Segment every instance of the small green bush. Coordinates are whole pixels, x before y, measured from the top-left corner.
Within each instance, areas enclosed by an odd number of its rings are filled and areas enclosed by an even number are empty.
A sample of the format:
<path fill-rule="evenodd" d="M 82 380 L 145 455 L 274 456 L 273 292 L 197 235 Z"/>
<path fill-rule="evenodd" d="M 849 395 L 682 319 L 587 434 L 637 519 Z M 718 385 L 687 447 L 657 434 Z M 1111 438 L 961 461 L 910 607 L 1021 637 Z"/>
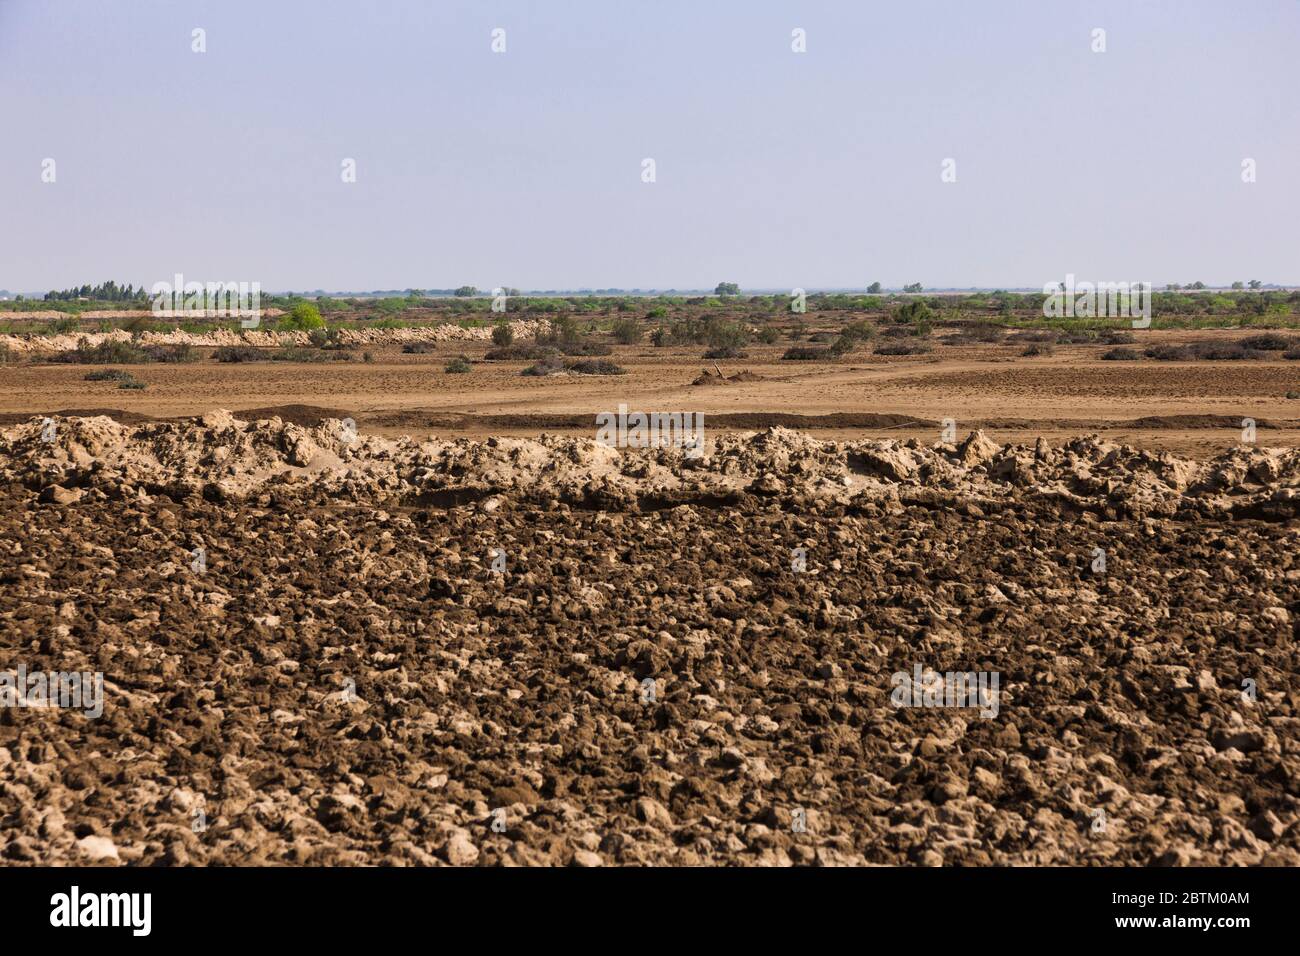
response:
<path fill-rule="evenodd" d="M 88 345 L 87 340 L 82 338 L 75 349 L 57 353 L 49 358 L 51 362 L 77 364 L 144 364 L 150 362 L 150 357 L 146 351 L 130 341 L 106 340 L 93 347 Z"/>
<path fill-rule="evenodd" d="M 278 326 L 281 330 L 292 331 L 308 331 L 325 328 L 325 323 L 319 310 L 314 304 L 302 302 L 297 304 L 285 315 L 280 318 Z"/>

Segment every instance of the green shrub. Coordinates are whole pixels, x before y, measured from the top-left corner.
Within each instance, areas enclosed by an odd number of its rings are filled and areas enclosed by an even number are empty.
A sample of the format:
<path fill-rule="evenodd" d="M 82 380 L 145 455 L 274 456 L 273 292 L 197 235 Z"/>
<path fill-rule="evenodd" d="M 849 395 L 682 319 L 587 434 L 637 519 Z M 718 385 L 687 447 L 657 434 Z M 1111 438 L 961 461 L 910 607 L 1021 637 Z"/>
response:
<path fill-rule="evenodd" d="M 118 369 L 100 369 L 86 374 L 83 380 L 96 382 L 103 381 L 126 381 L 132 379 L 131 373 L 127 371 Z"/>
<path fill-rule="evenodd" d="M 932 311 L 924 301 L 914 300 L 901 305 L 892 315 L 892 321 L 898 324 L 909 324 L 929 321 L 932 317 Z"/>
<path fill-rule="evenodd" d="M 749 329 L 741 322 L 710 322 L 705 334 L 705 340 L 712 351 L 728 350 L 737 351 L 747 344 L 750 338 Z"/>
<path fill-rule="evenodd" d="M 325 324 L 319 310 L 314 304 L 304 302 L 294 305 L 290 312 L 280 318 L 278 325 L 279 329 L 289 331 L 310 331 L 316 329 L 323 329 Z"/>
<path fill-rule="evenodd" d="M 57 353 L 49 358 L 51 362 L 77 364 L 144 364 L 150 361 L 148 353 L 133 342 L 113 340 L 105 340 L 92 348 L 84 338 L 79 341 L 75 349 Z"/>
<path fill-rule="evenodd" d="M 854 341 L 863 342 L 869 340 L 875 336 L 876 332 L 875 326 L 866 320 L 861 320 L 845 325 L 841 332 L 841 337 Z"/>
<path fill-rule="evenodd" d="M 469 373 L 472 368 L 472 364 L 466 356 L 460 355 L 448 362 L 443 371 L 448 374 L 456 374 Z"/>
<path fill-rule="evenodd" d="M 623 319 L 614 323 L 611 331 L 615 340 L 621 344 L 631 345 L 640 341 L 642 333 L 639 325 L 635 320 Z"/>
<path fill-rule="evenodd" d="M 497 322 L 492 331 L 491 339 L 494 344 L 500 347 L 506 347 L 511 345 L 514 340 L 514 333 L 512 328 L 508 322 Z"/>

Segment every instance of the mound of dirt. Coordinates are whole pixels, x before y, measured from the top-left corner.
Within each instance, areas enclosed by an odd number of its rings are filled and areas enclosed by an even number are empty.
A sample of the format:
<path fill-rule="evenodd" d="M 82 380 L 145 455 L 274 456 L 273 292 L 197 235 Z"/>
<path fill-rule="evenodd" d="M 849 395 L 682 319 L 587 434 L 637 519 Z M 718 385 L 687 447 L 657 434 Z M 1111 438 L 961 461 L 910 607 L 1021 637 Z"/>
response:
<path fill-rule="evenodd" d="M 137 334 L 121 329 L 100 333 L 70 333 L 50 335 L 0 335 L 0 348 L 7 347 L 15 353 L 31 355 L 74 350 L 81 342 L 92 348 L 106 341 L 135 342 L 141 345 L 186 345 L 196 347 L 226 347 L 242 345 L 265 348 L 304 347 L 311 344 L 308 332 L 223 328 L 197 333 L 176 329 L 165 332 L 149 331 Z M 341 328 L 337 330 L 339 342 L 346 347 L 399 345 L 418 342 L 462 341 L 489 341 L 493 330 L 486 327 L 466 327 L 447 323 L 434 326 L 393 328 Z M 509 323 L 517 338 L 530 338 L 551 328 L 548 320 L 517 320 Z"/>
<path fill-rule="evenodd" d="M 1041 439 L 1033 446 L 996 444 L 977 431 L 957 445 L 885 440 L 822 441 L 776 426 L 755 434 L 723 434 L 708 442 L 705 456 L 691 459 L 680 448 L 614 449 L 585 438 L 561 437 L 413 441 L 358 434 L 352 422 L 303 413 L 301 425 L 278 418 L 252 423 L 218 410 L 195 420 L 124 424 L 105 417 L 36 419 L 0 430 L 0 476 L 39 492 L 52 485 L 80 488 L 112 499 L 152 493 L 241 497 L 284 482 L 305 481 L 325 491 L 370 499 L 505 494 L 532 501 L 553 499 L 627 510 L 743 495 L 840 501 L 925 498 L 937 504 L 1039 498 L 1069 509 L 1167 517 L 1182 514 L 1291 518 L 1300 512 L 1300 450 L 1239 446 L 1205 463 L 1118 445 L 1092 435 L 1053 448 Z"/>

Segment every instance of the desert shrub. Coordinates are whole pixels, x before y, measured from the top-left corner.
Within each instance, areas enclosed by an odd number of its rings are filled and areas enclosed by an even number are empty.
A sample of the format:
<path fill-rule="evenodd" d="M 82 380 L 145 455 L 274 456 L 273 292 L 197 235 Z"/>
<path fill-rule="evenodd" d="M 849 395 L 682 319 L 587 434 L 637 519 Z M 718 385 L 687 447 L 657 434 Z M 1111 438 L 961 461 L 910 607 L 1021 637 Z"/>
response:
<path fill-rule="evenodd" d="M 862 342 L 869 340 L 875 336 L 876 332 L 875 326 L 866 320 L 860 320 L 856 322 L 850 323 L 843 328 L 841 332 L 841 337 Z"/>
<path fill-rule="evenodd" d="M 691 318 L 685 318 L 673 322 L 668 328 L 668 337 L 671 344 L 681 345 L 704 344 L 706 337 L 706 325 L 702 320 Z"/>
<path fill-rule="evenodd" d="M 622 319 L 614 324 L 611 331 L 615 340 L 621 344 L 631 345 L 640 341 L 642 333 L 640 327 L 636 321 L 629 319 Z"/>
<path fill-rule="evenodd" d="M 1134 343 L 1136 339 L 1132 333 L 1127 331 L 1120 330 L 1118 331 L 1108 331 L 1101 333 L 1100 340 L 1103 344 L 1112 345 L 1122 345 Z"/>
<path fill-rule="evenodd" d="M 1295 342 L 1291 338 L 1275 333 L 1263 333 L 1244 338 L 1238 341 L 1235 345 L 1248 350 L 1271 351 L 1283 351 L 1289 349 Z"/>
<path fill-rule="evenodd" d="M 103 381 L 122 381 L 129 380 L 133 377 L 130 372 L 118 369 L 100 369 L 86 374 L 83 380 L 96 382 Z"/>
<path fill-rule="evenodd" d="M 928 305 L 923 300 L 913 300 L 902 305 L 891 315 L 891 320 L 897 324 L 911 324 L 929 321 L 934 316 Z"/>
<path fill-rule="evenodd" d="M 580 374 L 601 375 L 619 375 L 626 374 L 626 370 L 612 362 L 596 359 L 566 363 L 565 367 L 569 371 Z"/>
<path fill-rule="evenodd" d="M 267 360 L 269 356 L 262 350 L 253 347 L 241 345 L 237 346 L 223 346 L 216 349 L 212 355 L 215 360 L 222 363 L 234 363 L 253 362 Z"/>
<path fill-rule="evenodd" d="M 493 328 L 491 336 L 492 342 L 499 347 L 509 347 L 514 341 L 515 336 L 512 328 L 508 322 L 498 322 Z"/>
<path fill-rule="evenodd" d="M 626 374 L 625 370 L 613 363 L 602 359 L 590 359 L 566 362 L 558 355 L 552 355 L 523 370 L 521 374 L 538 377 L 565 372 L 595 375 L 617 375 Z"/>
<path fill-rule="evenodd" d="M 831 357 L 829 348 L 810 346 L 795 346 L 787 349 L 782 356 L 782 360 L 803 361 L 822 361 L 827 360 Z"/>
<path fill-rule="evenodd" d="M 836 336 L 832 333 L 827 331 L 815 332 L 807 338 L 810 343 L 823 344 L 833 341 Z"/>
<path fill-rule="evenodd" d="M 1244 360 L 1262 357 L 1262 352 L 1246 349 L 1235 343 L 1222 343 L 1200 342 L 1186 345 L 1160 345 L 1148 347 L 1144 354 L 1151 358 L 1163 361 L 1220 360 Z"/>
<path fill-rule="evenodd" d="M 1021 353 L 1021 357 L 1035 357 L 1052 355 L 1054 352 L 1054 346 L 1048 343 L 1038 343 L 1028 345 Z"/>
<path fill-rule="evenodd" d="M 435 343 L 422 341 L 404 343 L 402 350 L 403 354 L 424 354 L 436 352 L 436 347 Z"/>
<path fill-rule="evenodd" d="M 651 343 L 656 347 L 663 347 L 668 344 L 671 336 L 669 330 L 663 327 L 659 327 L 651 332 L 650 337 Z"/>
<path fill-rule="evenodd" d="M 1166 345 L 1151 345 L 1145 349 L 1143 354 L 1149 358 L 1161 361 L 1190 361 L 1193 357 L 1191 350 L 1185 345 Z"/>
<path fill-rule="evenodd" d="M 780 333 L 777 328 L 770 326 L 765 326 L 758 332 L 757 337 L 762 344 L 775 344 L 780 339 Z"/>
<path fill-rule="evenodd" d="M 144 346 L 143 350 L 151 361 L 163 363 L 186 363 L 196 361 L 201 357 L 198 350 L 187 344 L 180 344 L 172 345 L 158 344 Z"/>
<path fill-rule="evenodd" d="M 1292 348 L 1283 353 L 1282 358 L 1289 360 L 1300 360 L 1300 348 Z"/>
<path fill-rule="evenodd" d="M 989 322 L 977 322 L 962 328 L 957 335 L 951 337 L 949 341 L 954 344 L 965 343 L 997 344 L 1002 342 L 1005 337 L 1005 330 L 1001 327 Z"/>
<path fill-rule="evenodd" d="M 833 341 L 828 350 L 829 355 L 833 357 L 839 357 L 850 353 L 862 344 L 861 340 L 849 335 L 842 334 Z"/>
<path fill-rule="evenodd" d="M 793 322 L 787 333 L 789 338 L 793 341 L 797 341 L 803 338 L 806 328 L 806 324 L 801 318 Z"/>
<path fill-rule="evenodd" d="M 572 344 L 577 342 L 581 335 L 576 321 L 571 315 L 561 314 L 550 319 L 550 331 L 539 330 L 535 338 L 537 343 L 542 345 L 559 344 Z"/>
<path fill-rule="evenodd" d="M 135 343 L 127 341 L 106 340 L 93 347 L 83 338 L 78 343 L 75 349 L 60 352 L 50 357 L 50 362 L 77 364 L 143 364 L 150 361 L 149 355 Z"/>
<path fill-rule="evenodd" d="M 374 354 L 369 351 L 363 351 L 362 358 L 364 363 L 373 363 L 375 359 Z"/>
<path fill-rule="evenodd" d="M 1117 347 L 1108 350 L 1100 355 L 1100 359 L 1107 361 L 1135 361 L 1141 359 L 1141 354 L 1136 349 L 1121 347 Z"/>
<path fill-rule="evenodd" d="M 1058 334 L 1056 340 L 1058 344 L 1073 344 L 1082 345 L 1095 344 L 1100 340 L 1098 333 L 1092 330 L 1084 329 L 1062 331 Z"/>
<path fill-rule="evenodd" d="M 7 343 L 0 343 L 0 364 L 6 365 L 16 360 L 16 354 Z"/>
<path fill-rule="evenodd" d="M 703 354 L 703 358 L 716 360 L 723 359 L 742 359 L 748 357 L 748 353 L 741 349 L 730 346 L 720 346 L 722 347 L 713 348 L 706 350 Z"/>
<path fill-rule="evenodd" d="M 889 356 L 901 356 L 927 353 L 931 351 L 931 346 L 923 342 L 899 341 L 880 345 L 874 350 L 874 354 Z"/>
<path fill-rule="evenodd" d="M 894 340 L 899 339 L 911 338 L 915 337 L 915 329 L 911 326 L 891 326 L 882 330 L 882 338 Z"/>
<path fill-rule="evenodd" d="M 564 371 L 564 363 L 562 358 L 557 352 L 546 356 L 534 364 L 522 370 L 521 374 L 526 376 L 541 377 Z"/>
<path fill-rule="evenodd" d="M 1017 333 L 1008 340 L 1013 344 L 1042 342 L 1055 343 L 1058 341 L 1058 333 L 1051 330 L 1028 330 Z"/>
<path fill-rule="evenodd" d="M 454 358 L 445 365 L 444 370 L 445 374 L 456 374 L 469 373 L 472 368 L 472 364 L 466 356 L 461 355 Z"/>
<path fill-rule="evenodd" d="M 316 363 L 330 361 L 353 361 L 353 353 L 333 350 L 320 350 L 308 348 L 292 347 L 285 347 L 269 353 L 266 357 L 273 361 L 282 362 Z"/>
<path fill-rule="evenodd" d="M 147 388 L 147 383 L 128 377 L 128 379 L 120 381 L 117 386 L 119 389 L 138 390 L 143 390 Z"/>
<path fill-rule="evenodd" d="M 280 318 L 278 328 L 282 330 L 293 331 L 310 331 L 316 329 L 323 329 L 325 324 L 319 310 L 314 304 L 303 302 L 297 304 L 285 315 Z"/>
<path fill-rule="evenodd" d="M 559 350 L 553 347 L 533 344 L 517 343 L 509 346 L 490 350 L 484 356 L 486 360 L 519 361 L 525 360 L 534 361 L 549 355 L 559 354 Z"/>
<path fill-rule="evenodd" d="M 1004 339 L 1006 334 L 1005 329 L 992 323 L 985 323 L 981 322 L 970 326 L 966 331 L 976 341 L 987 343 L 999 343 Z"/>
<path fill-rule="evenodd" d="M 1263 357 L 1261 352 L 1245 348 L 1236 343 L 1223 343 L 1199 342 L 1188 346 L 1193 358 L 1200 360 L 1243 360 Z"/>

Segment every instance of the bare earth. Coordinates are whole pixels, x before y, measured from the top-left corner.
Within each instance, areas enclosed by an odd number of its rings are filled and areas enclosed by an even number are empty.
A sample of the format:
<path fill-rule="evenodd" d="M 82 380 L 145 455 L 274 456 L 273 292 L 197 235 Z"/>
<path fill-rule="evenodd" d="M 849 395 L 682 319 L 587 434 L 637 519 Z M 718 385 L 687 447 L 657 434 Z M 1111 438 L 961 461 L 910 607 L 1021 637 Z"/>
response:
<path fill-rule="evenodd" d="M 692 385 L 714 363 L 700 358 L 698 349 L 617 346 L 613 359 L 629 372 L 618 377 L 565 375 L 539 379 L 519 375 L 527 362 L 477 363 L 489 343 L 454 341 L 440 344 L 435 354 L 407 355 L 394 348 L 374 348 L 374 362 L 149 365 L 130 368 L 149 388 L 141 392 L 120 391 L 113 383 L 84 382 L 86 367 L 50 365 L 0 367 L 0 413 L 6 421 L 70 410 L 120 411 L 137 416 L 168 418 L 199 415 L 215 407 L 271 413 L 280 406 L 308 406 L 320 411 L 286 412 L 318 421 L 325 414 L 353 418 L 363 432 L 382 434 L 536 435 L 546 431 L 593 432 L 594 415 L 626 403 L 632 411 L 701 411 L 713 430 L 752 429 L 775 423 L 799 425 L 822 437 L 915 437 L 933 443 L 942 420 L 952 418 L 961 433 L 979 427 L 1001 442 L 1058 439 L 1098 430 L 1111 440 L 1198 457 L 1210 456 L 1240 441 L 1241 418 L 1254 418 L 1265 444 L 1293 445 L 1300 441 L 1300 401 L 1285 398 L 1288 391 L 1300 393 L 1300 363 L 1281 360 L 1204 362 L 1101 362 L 1102 346 L 1058 346 L 1052 356 L 1025 358 L 1009 346 L 940 346 L 930 355 L 885 358 L 864 350 L 834 364 L 780 361 L 787 344 L 750 346 L 748 359 L 718 363 L 727 376 L 748 369 L 758 381 Z M 1240 338 L 1241 332 L 1162 332 L 1137 332 L 1137 348 L 1160 342 Z M 450 375 L 442 372 L 447 359 L 460 353 L 477 360 L 472 374 Z M 805 422 L 787 416 L 814 416 Z"/>
<path fill-rule="evenodd" d="M 447 357 L 486 346 L 454 341 L 431 356 L 381 352 L 373 363 L 143 365 L 132 371 L 150 387 L 141 394 L 83 380 L 87 366 L 0 367 L 0 671 L 103 673 L 103 713 L 35 705 L 0 707 L 0 858 L 15 864 L 562 865 L 1081 865 L 1300 865 L 1300 698 L 1295 689 L 1300 592 L 1300 461 L 1295 418 L 1300 362 L 1101 363 L 1096 347 L 1062 347 L 1050 358 L 1011 358 L 1007 348 L 937 349 L 938 356 L 807 365 L 777 361 L 783 344 L 722 367 L 761 379 L 693 384 L 707 363 L 683 350 L 619 349 L 628 376 L 525 378 L 518 362 L 444 374 Z M 593 415 L 625 405 L 640 411 L 703 411 L 709 444 L 698 460 L 677 449 L 611 449 L 595 443 Z M 998 676 L 995 697 L 934 705 L 930 672 Z M 1241 418 L 1256 419 L 1258 440 L 1242 443 Z M 956 419 L 955 440 L 939 442 L 943 418 Z"/>

